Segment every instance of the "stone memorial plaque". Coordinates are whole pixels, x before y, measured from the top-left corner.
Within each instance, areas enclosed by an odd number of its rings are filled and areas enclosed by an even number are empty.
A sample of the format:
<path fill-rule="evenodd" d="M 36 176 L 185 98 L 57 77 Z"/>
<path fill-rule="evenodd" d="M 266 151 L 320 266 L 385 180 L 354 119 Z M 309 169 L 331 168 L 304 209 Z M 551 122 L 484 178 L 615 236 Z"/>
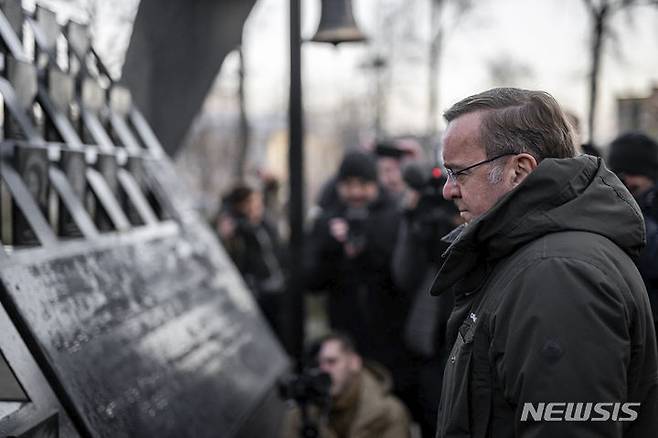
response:
<path fill-rule="evenodd" d="M 56 49 L 58 35 L 60 34 L 60 28 L 57 22 L 57 17 L 54 11 L 39 5 L 37 5 L 35 14 L 37 23 L 39 36 L 38 41 L 42 46 L 41 49 L 53 54 Z"/>
<path fill-rule="evenodd" d="M 120 238 L 110 236 L 97 242 L 73 242 L 57 252 L 16 253 L 0 269 L 1 278 L 10 300 L 30 331 L 30 336 L 44 349 L 44 356 L 92 437 L 230 437 L 235 435 L 252 411 L 287 367 L 287 359 L 262 318 L 239 276 L 211 233 L 202 223 L 189 223 L 183 228 L 170 221 L 157 226 L 134 230 Z"/>
<path fill-rule="evenodd" d="M 132 98 L 129 90 L 122 86 L 118 85 L 114 85 L 110 91 L 110 98 L 109 102 L 110 108 L 118 114 L 122 116 L 128 115 L 132 106 Z"/>
<path fill-rule="evenodd" d="M 81 94 L 81 102 L 85 109 L 91 111 L 97 115 L 105 105 L 105 90 L 94 80 L 90 78 L 85 78 L 82 83 Z"/>
<path fill-rule="evenodd" d="M 60 403 L 12 321 L 2 305 L 0 305 L 0 371 L 0 437 L 58 437 L 75 438 L 79 437 L 67 413 Z M 7 296 L 4 290 L 0 287 L 2 301 L 6 300 Z"/>
<path fill-rule="evenodd" d="M 47 217 L 49 183 L 48 176 L 49 161 L 46 148 L 38 146 L 28 146 L 17 147 L 14 159 L 14 165 L 16 170 L 20 175 L 28 191 L 44 216 Z M 18 245 L 39 245 L 39 240 L 37 235 L 31 226 L 28 219 L 16 204 L 13 207 L 13 244 Z"/>
<path fill-rule="evenodd" d="M 70 50 L 74 51 L 77 57 L 81 59 L 87 54 L 91 46 L 91 40 L 88 25 L 70 20 L 67 25 L 67 39 Z"/>
<path fill-rule="evenodd" d="M 16 36 L 21 38 L 23 33 L 23 27 L 24 15 L 21 0 L 1 0 L 0 4 L 2 11 L 7 20 Z"/>
<path fill-rule="evenodd" d="M 66 73 L 56 68 L 51 68 L 48 72 L 48 89 L 51 100 L 56 107 L 56 109 L 67 115 L 70 115 L 70 105 L 73 100 L 74 92 L 74 79 Z"/>
<path fill-rule="evenodd" d="M 31 64 L 9 56 L 6 58 L 7 66 L 7 76 L 14 89 L 20 110 L 27 112 L 31 107 L 37 93 L 37 75 L 36 68 Z"/>

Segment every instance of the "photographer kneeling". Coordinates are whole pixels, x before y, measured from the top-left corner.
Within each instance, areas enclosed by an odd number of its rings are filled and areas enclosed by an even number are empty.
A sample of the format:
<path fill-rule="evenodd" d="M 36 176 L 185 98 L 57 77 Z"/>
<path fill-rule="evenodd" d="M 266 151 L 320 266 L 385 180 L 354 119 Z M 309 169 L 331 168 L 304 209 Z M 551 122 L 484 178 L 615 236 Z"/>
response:
<path fill-rule="evenodd" d="M 329 374 L 331 381 L 329 392 L 331 403 L 326 417 L 317 419 L 319 438 L 409 438 L 409 417 L 402 403 L 390 393 L 391 387 L 390 376 L 383 369 L 368 365 L 364 365 L 352 342 L 347 336 L 340 334 L 329 334 L 320 341 L 317 361 L 320 369 Z M 299 436 L 303 426 L 299 409 L 295 408 L 286 419 L 283 438 L 295 438 Z"/>

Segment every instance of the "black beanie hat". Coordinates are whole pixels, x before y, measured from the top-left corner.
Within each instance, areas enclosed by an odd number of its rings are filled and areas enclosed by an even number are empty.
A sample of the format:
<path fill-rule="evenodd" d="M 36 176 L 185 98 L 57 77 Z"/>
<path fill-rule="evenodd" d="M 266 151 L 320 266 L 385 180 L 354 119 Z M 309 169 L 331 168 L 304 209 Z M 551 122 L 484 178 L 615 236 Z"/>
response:
<path fill-rule="evenodd" d="M 377 171 L 375 161 L 371 155 L 363 152 L 354 151 L 352 152 L 348 152 L 344 157 L 339 168 L 337 177 L 338 181 L 341 181 L 351 177 L 359 178 L 366 181 L 377 181 Z"/>
<path fill-rule="evenodd" d="M 640 133 L 627 133 L 619 136 L 610 144 L 608 163 L 610 168 L 616 173 L 626 173 L 636 175 L 643 175 L 655 180 L 658 178 L 658 143 L 644 134 Z"/>
<path fill-rule="evenodd" d="M 238 184 L 231 189 L 222 199 L 222 204 L 229 208 L 235 209 L 242 203 L 249 198 L 250 195 L 255 191 L 253 188 L 243 184 Z"/>
<path fill-rule="evenodd" d="M 386 157 L 393 158 L 399 160 L 403 158 L 408 152 L 402 149 L 398 148 L 395 144 L 388 142 L 379 142 L 376 146 L 374 152 L 377 157 Z"/>

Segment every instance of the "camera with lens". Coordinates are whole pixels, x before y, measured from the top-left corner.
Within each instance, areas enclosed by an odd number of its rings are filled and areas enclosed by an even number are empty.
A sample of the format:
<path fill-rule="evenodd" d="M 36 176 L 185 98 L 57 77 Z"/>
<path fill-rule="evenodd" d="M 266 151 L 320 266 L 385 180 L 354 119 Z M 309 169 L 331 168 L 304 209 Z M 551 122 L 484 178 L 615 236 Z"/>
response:
<path fill-rule="evenodd" d="M 330 390 L 331 380 L 329 374 L 317 368 L 307 368 L 300 374 L 294 374 L 283 377 L 279 382 L 279 393 L 281 397 L 286 400 L 293 400 L 300 405 L 312 404 L 318 406 L 324 406 L 328 404 L 330 399 L 329 388 Z"/>
<path fill-rule="evenodd" d="M 349 227 L 347 241 L 350 244 L 356 249 L 361 250 L 366 246 L 367 240 L 367 224 L 369 213 L 368 207 L 350 207 L 345 212 L 345 219 Z"/>
<path fill-rule="evenodd" d="M 299 432 L 299 436 L 303 438 L 317 438 L 319 435 L 319 421 L 322 416 L 326 415 L 331 401 L 330 393 L 331 379 L 327 373 L 317 368 L 305 368 L 301 374 L 294 374 L 286 376 L 280 379 L 278 383 L 279 394 L 282 399 L 287 400 L 293 400 L 299 408 L 301 415 L 301 424 Z"/>
<path fill-rule="evenodd" d="M 453 203 L 443 198 L 442 190 L 447 180 L 439 166 L 428 166 L 421 163 L 413 162 L 404 167 L 403 178 L 406 184 L 413 190 L 419 193 L 420 197 L 414 209 L 408 212 L 407 216 L 409 220 L 410 232 L 420 241 L 427 242 L 427 250 L 432 261 L 438 261 L 445 245 L 439 240 L 457 226 L 455 220 L 459 212 Z"/>

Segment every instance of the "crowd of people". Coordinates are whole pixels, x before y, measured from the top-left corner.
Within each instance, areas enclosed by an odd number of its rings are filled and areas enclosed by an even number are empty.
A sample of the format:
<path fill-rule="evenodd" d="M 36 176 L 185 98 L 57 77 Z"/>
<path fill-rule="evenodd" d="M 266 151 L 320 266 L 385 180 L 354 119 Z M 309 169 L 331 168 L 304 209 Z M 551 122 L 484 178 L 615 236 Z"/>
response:
<path fill-rule="evenodd" d="M 524 401 L 563 401 L 635 397 L 654 409 L 658 408 L 655 332 L 658 328 L 658 143 L 643 133 L 625 133 L 610 143 L 606 160 L 577 152 L 571 127 L 556 101 L 546 93 L 513 89 L 495 89 L 460 101 L 445 114 L 449 125 L 443 137 L 442 167 L 434 164 L 412 143 L 401 141 L 380 142 L 371 150 L 347 151 L 334 177 L 326 183 L 316 201 L 321 210 L 308 227 L 303 268 L 306 291 L 327 293 L 327 311 L 332 333 L 320 341 L 316 364 L 332 376 L 332 401 L 322 437 L 407 437 L 413 422 L 423 437 L 456 436 L 462 433 L 489 431 L 490 436 L 520 436 L 535 425 L 520 426 L 514 419 Z M 261 191 L 241 184 L 228 192 L 214 226 L 274 331 L 279 331 L 286 285 L 286 256 L 276 228 L 267 220 Z M 361 402 L 372 406 L 371 425 L 363 423 Z M 641 431 L 657 426 L 645 415 L 637 424 Z M 594 428 L 602 436 L 625 436 Z M 554 386 L 547 383 L 547 374 L 559 380 Z M 650 303 L 653 319 L 645 320 Z"/>

